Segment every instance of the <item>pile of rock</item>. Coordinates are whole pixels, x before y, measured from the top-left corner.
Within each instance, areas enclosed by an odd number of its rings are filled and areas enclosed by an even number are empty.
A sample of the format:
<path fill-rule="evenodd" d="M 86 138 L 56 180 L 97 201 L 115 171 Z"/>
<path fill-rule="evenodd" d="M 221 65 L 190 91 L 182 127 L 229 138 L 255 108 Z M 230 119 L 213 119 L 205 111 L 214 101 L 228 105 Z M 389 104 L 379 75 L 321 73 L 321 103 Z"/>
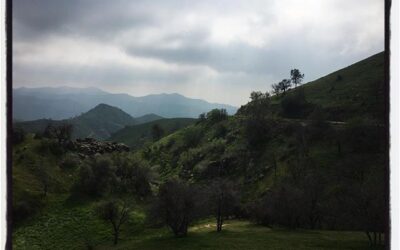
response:
<path fill-rule="evenodd" d="M 128 146 L 122 143 L 113 142 L 105 141 L 97 141 L 96 139 L 92 138 L 85 138 L 83 139 L 77 139 L 77 140 L 73 142 L 75 150 L 80 154 L 87 155 L 91 155 L 108 153 L 117 152 L 127 152 L 131 149 Z"/>

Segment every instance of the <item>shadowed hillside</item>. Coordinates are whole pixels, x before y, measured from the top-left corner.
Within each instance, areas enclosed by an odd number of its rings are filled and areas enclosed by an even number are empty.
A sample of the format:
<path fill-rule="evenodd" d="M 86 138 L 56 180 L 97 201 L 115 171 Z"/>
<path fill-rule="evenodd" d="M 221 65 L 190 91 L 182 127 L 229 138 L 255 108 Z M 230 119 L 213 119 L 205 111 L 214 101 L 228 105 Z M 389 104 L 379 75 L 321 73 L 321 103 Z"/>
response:
<path fill-rule="evenodd" d="M 326 114 L 326 119 L 334 121 L 347 121 L 357 118 L 361 118 L 381 122 L 384 118 L 385 111 L 384 106 L 385 101 L 384 94 L 385 87 L 384 82 L 384 53 L 382 52 L 354 64 L 311 82 L 305 84 L 299 87 L 304 89 L 304 95 L 307 101 L 313 104 L 321 107 L 321 111 Z M 290 98 L 294 93 L 293 89 L 288 91 L 286 98 L 279 98 L 275 97 L 273 103 L 280 103 L 284 101 L 290 102 Z"/>
<path fill-rule="evenodd" d="M 166 136 L 178 130 L 195 123 L 196 119 L 186 118 L 174 118 L 172 119 L 161 119 L 154 121 L 138 125 L 128 126 L 112 134 L 109 140 L 124 143 L 132 148 L 139 148 L 145 144 L 154 141 L 152 130 L 157 124 L 162 131 L 162 136 Z"/>

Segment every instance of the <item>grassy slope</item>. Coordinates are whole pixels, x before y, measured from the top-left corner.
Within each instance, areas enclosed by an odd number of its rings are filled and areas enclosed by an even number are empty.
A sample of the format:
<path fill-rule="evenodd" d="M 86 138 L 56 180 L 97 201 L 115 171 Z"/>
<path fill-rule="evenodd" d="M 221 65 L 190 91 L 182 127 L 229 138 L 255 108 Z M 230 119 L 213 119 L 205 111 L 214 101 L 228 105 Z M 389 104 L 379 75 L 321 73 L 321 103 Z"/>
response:
<path fill-rule="evenodd" d="M 69 184 L 73 179 L 73 177 L 70 172 L 63 172 L 58 166 L 59 160 L 55 155 L 47 154 L 45 159 L 40 157 L 38 152 L 39 142 L 38 140 L 33 139 L 33 135 L 28 135 L 25 141 L 19 145 L 13 147 L 13 195 L 17 200 L 23 192 L 28 192 L 34 195 L 38 195 L 42 193 L 42 187 L 36 175 L 37 170 L 35 166 L 39 164 L 45 168 L 47 173 L 48 173 L 51 186 L 50 192 L 60 192 L 68 190 Z"/>
<path fill-rule="evenodd" d="M 197 119 L 187 118 L 174 118 L 170 119 L 163 119 L 150 122 L 142 124 L 130 126 L 125 127 L 125 128 L 118 131 L 112 135 L 109 139 L 110 140 L 124 143 L 133 148 L 138 148 L 143 145 L 147 142 L 151 141 L 151 129 L 153 125 L 158 124 L 164 131 L 166 135 L 170 134 L 195 122 Z"/>
<path fill-rule="evenodd" d="M 326 113 L 330 115 L 329 120 L 345 121 L 357 117 L 361 117 L 376 120 L 382 120 L 384 113 L 384 54 L 381 52 L 354 64 L 311 82 L 307 83 L 302 86 L 304 88 L 307 101 L 317 104 L 322 106 Z M 338 76 L 341 76 L 341 80 L 338 80 Z"/>
<path fill-rule="evenodd" d="M 67 195 L 53 195 L 48 197 L 46 209 L 34 218 L 25 222 L 14 230 L 13 235 L 13 249 L 47 249 L 51 250 L 56 249 L 87 249 L 88 245 L 94 246 L 99 244 L 106 245 L 112 241 L 112 232 L 111 225 L 98 219 L 94 213 L 95 202 L 88 202 L 84 204 L 70 204 L 67 199 Z M 132 239 L 136 232 L 142 231 L 144 216 L 139 209 L 131 213 L 131 218 L 124 226 L 124 230 L 122 230 L 121 237 L 126 240 Z"/>
<path fill-rule="evenodd" d="M 35 139 L 29 134 L 24 142 L 14 147 L 13 152 L 13 202 L 28 199 L 25 197 L 33 197 L 42 203 L 43 207 L 32 217 L 22 222 L 14 224 L 13 231 L 13 249 L 86 249 L 86 243 L 97 244 L 105 244 L 111 240 L 111 227 L 97 218 L 93 212 L 96 201 L 88 201 L 84 203 L 72 202 L 68 200 L 70 188 L 76 178 L 78 169 L 62 170 L 59 166 L 62 159 L 48 152 L 45 159 L 41 160 L 39 150 L 41 140 Z M 132 218 L 127 225 L 126 230 L 130 233 L 141 229 L 143 226 L 144 215 L 139 206 L 131 214 Z M 43 189 L 36 173 L 38 165 L 43 163 L 49 176 L 50 183 L 47 197 L 42 197 Z M 122 235 L 129 240 L 130 235 Z"/>
<path fill-rule="evenodd" d="M 377 111 L 382 109 L 384 100 L 382 92 L 371 91 L 383 88 L 383 52 L 315 81 L 304 85 L 305 94 L 308 101 L 322 106 L 325 110 L 329 120 L 349 120 L 359 117 L 381 121 Z M 206 127 L 199 125 L 194 125 L 178 131 L 162 139 L 151 146 L 153 165 L 157 165 L 163 179 L 181 175 L 184 167 L 182 163 L 183 156 L 188 153 L 199 156 L 201 160 L 192 160 L 192 174 L 216 159 L 209 149 L 218 141 L 223 143 L 226 147 L 224 154 L 236 155 L 246 143 L 244 139 L 243 126 L 239 118 L 234 116 L 222 123 L 229 132 L 225 139 L 220 139 L 213 137 L 217 127 Z M 296 140 L 296 134 L 285 134 L 285 130 L 277 127 L 294 126 L 299 126 L 302 122 L 298 120 L 283 119 L 278 121 L 273 137 L 269 139 L 267 145 L 253 156 L 247 156 L 246 160 L 238 164 L 237 170 L 233 173 L 236 182 L 243 185 L 243 190 L 247 193 L 246 198 L 250 200 L 259 196 L 267 191 L 274 182 L 274 174 L 271 165 L 271 155 L 275 154 L 277 158 L 277 178 L 287 175 L 288 162 Z M 337 167 L 341 160 L 354 161 L 361 158 L 366 166 L 384 166 L 382 155 L 354 154 L 347 148 L 346 141 L 342 142 L 343 151 L 345 155 L 344 159 L 339 160 L 337 156 L 337 145 L 335 139 L 338 135 L 343 136 L 342 126 L 333 126 L 330 134 L 313 141 L 309 148 L 309 156 L 315 160 L 320 166 L 325 168 L 327 173 Z M 183 136 L 186 130 L 196 127 L 203 131 L 202 139 L 194 148 L 189 149 L 183 145 Z M 336 81 L 338 74 L 342 75 L 342 81 Z M 356 93 L 352 98 L 349 93 Z"/>

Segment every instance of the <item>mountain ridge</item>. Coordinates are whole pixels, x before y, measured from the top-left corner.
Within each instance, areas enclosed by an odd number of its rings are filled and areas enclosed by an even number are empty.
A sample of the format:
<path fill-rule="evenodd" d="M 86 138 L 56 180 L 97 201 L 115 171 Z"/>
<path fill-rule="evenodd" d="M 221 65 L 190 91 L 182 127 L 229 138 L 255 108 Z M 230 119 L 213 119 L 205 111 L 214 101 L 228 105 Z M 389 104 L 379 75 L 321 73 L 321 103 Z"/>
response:
<path fill-rule="evenodd" d="M 215 108 L 223 108 L 227 110 L 229 114 L 234 114 L 238 108 L 231 105 L 215 103 L 211 103 L 201 99 L 189 98 L 177 93 L 167 94 L 168 93 L 154 94 L 138 97 L 122 93 L 109 93 L 97 88 L 51 87 L 35 88 L 21 87 L 13 89 L 13 115 L 15 119 L 26 121 L 45 118 L 58 119 L 66 119 L 88 111 L 98 104 L 102 103 L 117 107 L 123 110 L 134 117 L 138 117 L 152 113 L 165 118 L 173 118 L 177 117 L 184 118 L 196 118 L 201 114 Z"/>

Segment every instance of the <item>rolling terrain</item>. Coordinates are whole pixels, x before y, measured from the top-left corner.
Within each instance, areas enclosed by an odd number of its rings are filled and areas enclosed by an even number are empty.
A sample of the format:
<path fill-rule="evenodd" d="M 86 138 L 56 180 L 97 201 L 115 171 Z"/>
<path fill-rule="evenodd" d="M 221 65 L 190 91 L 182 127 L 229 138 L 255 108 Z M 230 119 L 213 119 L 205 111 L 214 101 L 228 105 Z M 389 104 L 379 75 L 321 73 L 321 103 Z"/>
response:
<path fill-rule="evenodd" d="M 146 143 L 152 142 L 152 129 L 156 124 L 161 128 L 163 132 L 163 136 L 166 136 L 178 130 L 188 126 L 196 122 L 196 119 L 188 118 L 172 118 L 170 119 L 160 119 L 142 124 L 127 126 L 124 128 L 113 133 L 108 139 L 109 140 L 123 143 L 134 149 L 137 149 L 141 147 Z"/>
<path fill-rule="evenodd" d="M 121 109 L 104 104 L 100 104 L 87 112 L 73 118 L 62 120 L 56 120 L 42 119 L 33 121 L 19 122 L 14 126 L 19 127 L 30 133 L 43 133 L 48 125 L 70 124 L 73 126 L 72 137 L 75 138 L 81 138 L 90 137 L 98 139 L 106 139 L 113 133 L 125 127 L 126 126 L 135 124 L 136 120 L 128 114 L 121 110 Z M 153 119 L 157 119 L 160 117 L 151 115 L 143 119 L 139 117 L 139 121 Z"/>
<path fill-rule="evenodd" d="M 385 102 L 383 91 L 383 54 L 381 53 L 314 81 L 293 89 L 281 96 L 255 95 L 232 116 L 219 109 L 214 109 L 198 119 L 162 119 L 139 125 L 129 125 L 111 135 L 111 139 L 131 144 L 136 150 L 126 153 L 115 153 L 89 157 L 80 157 L 80 152 L 65 150 L 56 151 L 57 141 L 46 138 L 37 138 L 28 133 L 13 148 L 13 208 L 16 221 L 13 230 L 13 242 L 16 249 L 244 249 L 384 249 L 380 239 L 385 240 L 386 210 L 385 194 L 386 154 L 385 121 L 381 113 Z M 165 183 L 179 181 L 194 189 L 187 193 L 173 192 L 173 197 L 189 201 L 190 209 L 177 209 L 182 213 L 195 211 L 199 214 L 190 218 L 187 236 L 175 237 L 165 223 L 152 220 L 151 209 L 165 191 Z M 122 226 L 119 244 L 112 245 L 113 233 L 111 224 L 100 219 L 94 211 L 100 202 L 118 198 L 130 202 L 129 219 Z M 156 124 L 166 131 L 160 139 L 151 143 L 151 128 Z M 222 232 L 216 232 L 216 211 L 223 214 Z M 120 115 L 120 122 L 132 121 L 125 115 Z"/>

